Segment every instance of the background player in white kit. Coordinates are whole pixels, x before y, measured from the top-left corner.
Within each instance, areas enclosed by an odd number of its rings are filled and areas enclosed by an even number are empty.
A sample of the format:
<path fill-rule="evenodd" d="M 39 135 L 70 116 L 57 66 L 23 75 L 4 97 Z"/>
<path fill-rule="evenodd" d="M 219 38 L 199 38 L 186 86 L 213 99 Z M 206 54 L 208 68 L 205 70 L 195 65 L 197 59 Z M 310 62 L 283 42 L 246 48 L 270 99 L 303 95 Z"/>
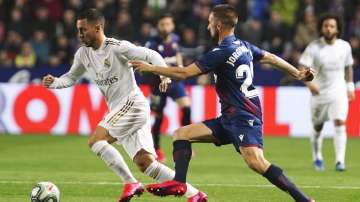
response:
<path fill-rule="evenodd" d="M 348 42 L 338 38 L 340 36 L 342 27 L 340 18 L 332 14 L 325 14 L 319 19 L 318 29 L 321 37 L 308 45 L 301 57 L 299 61 L 301 67 L 312 67 L 317 71 L 317 75 L 313 81 L 306 83 L 312 94 L 311 103 L 311 111 L 313 127 L 313 133 L 311 137 L 312 150 L 315 169 L 320 171 L 324 170 L 322 151 L 323 136 L 321 134 L 324 122 L 329 120 L 333 121 L 335 127 L 334 144 L 336 159 L 336 171 L 345 171 L 345 154 L 347 137 L 345 123 L 348 111 L 348 102 L 354 100 L 355 96 L 353 78 L 353 68 L 352 70 L 353 61 L 351 48 Z"/>
<path fill-rule="evenodd" d="M 94 133 L 89 138 L 89 145 L 92 151 L 96 154 L 122 179 L 125 184 L 123 193 L 119 201 L 121 202 L 130 201 L 133 196 L 142 194 L 145 191 L 143 185 L 135 179 L 121 155 L 111 144 L 116 142 L 122 145 L 127 153 L 142 172 L 158 181 L 164 181 L 173 179 L 175 174 L 174 171 L 155 160 L 156 155 L 154 150 L 150 126 L 150 108 L 147 100 L 138 87 L 135 80 L 133 70 L 128 64 L 129 60 L 136 59 L 143 60 L 161 66 L 167 66 L 162 57 L 155 51 L 142 47 L 138 47 L 126 41 L 121 41 L 111 38 L 106 38 L 104 34 L 104 28 L 105 20 L 102 14 L 95 9 L 89 9 L 79 15 L 77 21 L 77 27 L 80 40 L 85 46 L 80 47 L 75 55 L 73 64 L 69 72 L 58 78 L 48 75 L 43 78 L 43 85 L 48 88 L 63 88 L 72 86 L 85 71 L 89 72 L 90 76 L 99 88 L 106 99 L 110 111 L 97 126 Z M 187 196 L 189 202 L 207 202 L 207 196 L 190 185 L 187 185 Z M 166 84 L 166 80 L 161 85 L 163 91 Z"/>

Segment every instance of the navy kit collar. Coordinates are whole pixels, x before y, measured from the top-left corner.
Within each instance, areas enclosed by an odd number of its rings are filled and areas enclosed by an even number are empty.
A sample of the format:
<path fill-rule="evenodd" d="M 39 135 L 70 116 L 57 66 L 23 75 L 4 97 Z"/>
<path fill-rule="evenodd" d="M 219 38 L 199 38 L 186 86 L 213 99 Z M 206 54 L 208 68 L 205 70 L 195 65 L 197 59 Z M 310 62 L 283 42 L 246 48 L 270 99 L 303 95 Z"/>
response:
<path fill-rule="evenodd" d="M 226 44 L 231 43 L 236 40 L 237 40 L 235 36 L 234 35 L 230 35 L 230 36 L 225 37 L 223 41 L 222 41 L 220 45 L 222 44 Z"/>

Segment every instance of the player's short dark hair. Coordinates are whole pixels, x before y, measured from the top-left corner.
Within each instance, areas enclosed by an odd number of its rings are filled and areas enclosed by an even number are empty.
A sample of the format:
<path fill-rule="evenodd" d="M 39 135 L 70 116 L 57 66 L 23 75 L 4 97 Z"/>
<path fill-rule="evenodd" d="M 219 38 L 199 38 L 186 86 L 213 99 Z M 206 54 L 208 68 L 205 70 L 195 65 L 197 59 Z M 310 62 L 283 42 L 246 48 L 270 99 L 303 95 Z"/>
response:
<path fill-rule="evenodd" d="M 90 8 L 83 11 L 77 16 L 77 20 L 80 20 L 85 19 L 90 22 L 98 22 L 104 25 L 105 23 L 105 18 L 103 14 L 101 12 L 94 8 Z"/>
<path fill-rule="evenodd" d="M 334 19 L 336 21 L 337 27 L 338 32 L 337 37 L 340 37 L 342 33 L 343 26 L 343 22 L 341 17 L 339 15 L 332 13 L 325 13 L 320 16 L 320 17 L 317 24 L 317 29 L 320 36 L 322 36 L 322 28 L 324 21 L 330 19 Z"/>
<path fill-rule="evenodd" d="M 231 28 L 235 27 L 238 21 L 238 16 L 235 8 L 232 6 L 228 4 L 222 4 L 215 6 L 212 10 L 213 16 L 224 25 L 229 27 Z"/>
<path fill-rule="evenodd" d="M 158 22 L 163 19 L 166 18 L 171 18 L 173 21 L 174 18 L 172 14 L 170 13 L 165 13 L 161 15 L 158 17 Z"/>

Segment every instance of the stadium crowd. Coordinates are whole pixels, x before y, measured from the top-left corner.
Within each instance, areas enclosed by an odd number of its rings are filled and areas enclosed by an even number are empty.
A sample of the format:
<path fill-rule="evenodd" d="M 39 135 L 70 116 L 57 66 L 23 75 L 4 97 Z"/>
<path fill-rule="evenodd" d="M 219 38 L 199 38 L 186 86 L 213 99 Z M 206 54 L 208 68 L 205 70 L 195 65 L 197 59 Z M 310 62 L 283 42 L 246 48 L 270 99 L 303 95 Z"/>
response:
<path fill-rule="evenodd" d="M 236 29 L 236 33 L 240 38 L 279 55 L 296 65 L 299 57 L 306 45 L 318 37 L 316 22 L 320 14 L 326 12 L 333 12 L 344 17 L 344 22 L 342 38 L 350 42 L 355 62 L 355 71 L 358 71 L 360 52 L 360 0 L 354 0 L 226 0 L 76 0 L 0 0 L 0 68 L 35 68 L 41 66 L 47 66 L 51 68 L 68 68 L 71 63 L 73 55 L 79 45 L 76 35 L 76 15 L 85 8 L 93 7 L 98 9 L 104 13 L 108 23 L 104 28 L 107 36 L 128 40 L 142 46 L 152 36 L 156 34 L 156 21 L 158 16 L 165 12 L 170 12 L 174 17 L 176 24 L 176 32 L 181 38 L 180 45 L 185 65 L 190 63 L 213 45 L 206 28 L 209 14 L 212 6 L 221 3 L 229 3 L 237 8 L 241 22 Z M 290 82 L 285 78 L 281 81 L 285 84 Z"/>

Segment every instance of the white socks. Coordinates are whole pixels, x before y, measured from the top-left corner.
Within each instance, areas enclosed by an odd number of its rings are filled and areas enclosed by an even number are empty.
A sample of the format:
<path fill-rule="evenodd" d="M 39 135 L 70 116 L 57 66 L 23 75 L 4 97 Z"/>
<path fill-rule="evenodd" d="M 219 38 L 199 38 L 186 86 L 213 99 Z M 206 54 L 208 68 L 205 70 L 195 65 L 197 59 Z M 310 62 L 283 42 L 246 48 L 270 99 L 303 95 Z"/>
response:
<path fill-rule="evenodd" d="M 346 144 L 347 140 L 346 128 L 345 125 L 341 125 L 343 126 L 335 126 L 334 145 L 335 152 L 336 158 L 336 162 L 339 162 L 343 164 L 345 163 Z"/>
<path fill-rule="evenodd" d="M 310 138 L 312 148 L 312 152 L 313 160 L 323 160 L 322 152 L 323 136 L 322 134 L 321 136 L 321 132 L 316 132 L 313 128 L 312 135 Z"/>
<path fill-rule="evenodd" d="M 147 168 L 144 172 L 145 174 L 154 179 L 160 182 L 166 181 L 169 180 L 173 180 L 175 175 L 175 172 L 166 166 L 162 164 L 157 161 L 153 161 Z M 187 190 L 185 194 L 183 195 L 188 198 L 193 196 L 197 194 L 199 191 L 191 185 L 187 183 Z"/>
<path fill-rule="evenodd" d="M 136 183 L 137 181 L 132 174 L 129 169 L 123 158 L 117 149 L 116 149 L 106 141 L 102 140 L 95 143 L 91 148 L 92 151 L 104 161 L 105 161 L 106 165 L 112 169 L 123 181 L 125 183 Z"/>

